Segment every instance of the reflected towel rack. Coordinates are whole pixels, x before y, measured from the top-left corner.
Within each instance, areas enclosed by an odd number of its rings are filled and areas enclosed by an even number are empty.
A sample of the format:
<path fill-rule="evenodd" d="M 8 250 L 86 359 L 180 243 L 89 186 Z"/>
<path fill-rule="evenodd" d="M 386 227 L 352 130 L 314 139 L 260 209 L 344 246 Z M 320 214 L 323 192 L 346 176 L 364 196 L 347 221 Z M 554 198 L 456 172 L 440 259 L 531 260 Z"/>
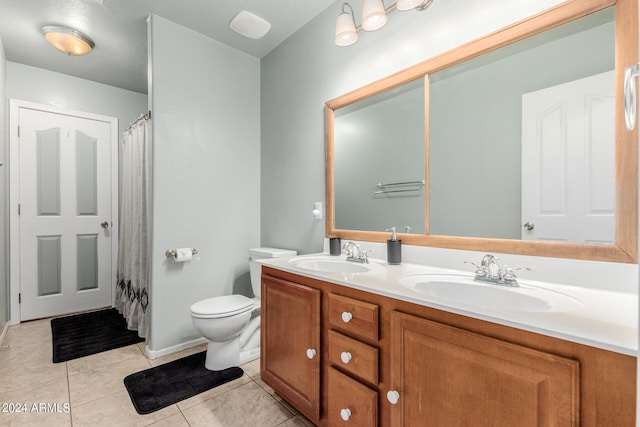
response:
<path fill-rule="evenodd" d="M 391 183 L 383 183 L 379 182 L 376 186 L 376 190 L 372 194 L 379 194 L 400 192 L 404 192 L 419 191 L 423 188 L 425 184 L 425 180 L 420 180 L 418 181 L 414 181 Z"/>

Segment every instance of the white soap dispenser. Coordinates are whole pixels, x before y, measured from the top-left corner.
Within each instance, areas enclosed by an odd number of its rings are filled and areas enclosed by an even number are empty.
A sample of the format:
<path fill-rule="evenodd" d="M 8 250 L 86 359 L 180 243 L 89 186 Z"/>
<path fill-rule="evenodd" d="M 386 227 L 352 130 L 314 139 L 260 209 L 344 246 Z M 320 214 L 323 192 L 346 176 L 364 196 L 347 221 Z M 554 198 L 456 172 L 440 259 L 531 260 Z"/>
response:
<path fill-rule="evenodd" d="M 387 261 L 389 265 L 397 265 L 401 264 L 402 260 L 401 245 L 401 240 L 397 239 L 395 227 L 390 228 L 385 231 L 391 231 L 391 236 L 389 240 L 387 240 Z"/>

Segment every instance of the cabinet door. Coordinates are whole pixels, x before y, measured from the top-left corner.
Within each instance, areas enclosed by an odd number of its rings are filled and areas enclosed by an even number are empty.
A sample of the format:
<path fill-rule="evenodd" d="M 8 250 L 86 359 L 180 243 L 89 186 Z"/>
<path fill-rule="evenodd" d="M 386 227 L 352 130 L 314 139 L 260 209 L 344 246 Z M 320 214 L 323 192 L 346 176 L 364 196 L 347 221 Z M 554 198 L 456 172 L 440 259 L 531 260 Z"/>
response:
<path fill-rule="evenodd" d="M 391 324 L 391 387 L 397 391 L 397 404 L 391 406 L 391 426 L 489 426 L 494 427 L 579 426 L 579 365 L 577 361 L 546 353 L 402 313 L 392 311 Z"/>
<path fill-rule="evenodd" d="M 261 376 L 263 381 L 270 386 L 282 397 L 312 421 L 319 420 L 320 404 L 320 327 L 321 291 L 295 283 L 263 275 L 261 297 Z"/>

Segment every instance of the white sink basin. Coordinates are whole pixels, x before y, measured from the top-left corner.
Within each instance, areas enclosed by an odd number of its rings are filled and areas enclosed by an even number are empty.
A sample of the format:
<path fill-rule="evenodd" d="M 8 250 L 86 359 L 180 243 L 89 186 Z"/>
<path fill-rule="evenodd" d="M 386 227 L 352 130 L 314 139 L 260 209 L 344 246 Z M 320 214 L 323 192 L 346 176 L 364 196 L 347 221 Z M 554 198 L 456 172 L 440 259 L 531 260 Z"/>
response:
<path fill-rule="evenodd" d="M 298 259 L 293 258 L 290 262 L 298 268 L 320 272 L 331 273 L 363 273 L 371 270 L 370 264 L 362 264 L 344 260 L 343 258 L 337 259 L 320 258 Z"/>
<path fill-rule="evenodd" d="M 557 292 L 539 287 L 533 286 L 521 281 L 519 287 L 509 287 L 475 281 L 473 277 L 458 275 L 419 274 L 415 275 L 405 276 L 399 279 L 400 285 L 438 300 L 470 306 L 514 312 L 520 311 L 527 312 L 560 312 L 577 310 L 583 306 L 580 301 L 570 296 Z"/>

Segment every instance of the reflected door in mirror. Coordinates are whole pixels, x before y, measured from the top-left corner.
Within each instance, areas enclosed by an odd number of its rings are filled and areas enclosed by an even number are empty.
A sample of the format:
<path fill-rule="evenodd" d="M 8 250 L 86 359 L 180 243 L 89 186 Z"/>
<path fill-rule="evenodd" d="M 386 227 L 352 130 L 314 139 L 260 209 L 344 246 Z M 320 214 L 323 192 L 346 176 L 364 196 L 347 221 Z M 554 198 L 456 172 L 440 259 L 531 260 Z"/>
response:
<path fill-rule="evenodd" d="M 522 224 L 531 224 L 522 228 L 522 239 L 587 243 L 613 244 L 615 235 L 615 109 L 615 73 L 611 71 L 522 95 Z"/>

